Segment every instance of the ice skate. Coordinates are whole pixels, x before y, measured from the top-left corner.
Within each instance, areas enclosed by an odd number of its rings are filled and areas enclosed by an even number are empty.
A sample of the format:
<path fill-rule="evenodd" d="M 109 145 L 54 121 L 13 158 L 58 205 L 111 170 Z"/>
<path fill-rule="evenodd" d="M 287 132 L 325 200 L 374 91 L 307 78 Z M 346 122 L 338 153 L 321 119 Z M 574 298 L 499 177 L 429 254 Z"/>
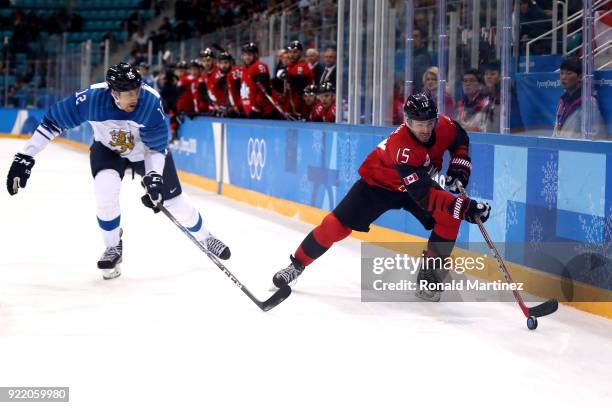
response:
<path fill-rule="evenodd" d="M 300 264 L 294 256 L 290 256 L 291 264 L 287 267 L 281 270 L 274 275 L 273 278 L 274 289 L 289 285 L 296 282 L 296 280 L 301 274 L 305 268 L 304 266 Z"/>
<path fill-rule="evenodd" d="M 223 243 L 222 241 L 215 237 L 211 234 L 204 240 L 200 242 L 205 246 L 207 250 L 217 257 L 223 260 L 228 260 L 231 256 L 231 252 L 228 246 Z"/>
<path fill-rule="evenodd" d="M 439 302 L 443 291 L 441 287 L 444 278 L 447 274 L 446 270 L 439 268 L 427 268 L 425 264 L 420 267 L 420 269 L 416 279 L 417 287 L 415 294 L 415 296 L 425 301 L 434 302 Z M 421 283 L 426 281 L 426 286 L 422 288 Z"/>
<path fill-rule="evenodd" d="M 122 241 L 120 238 L 119 244 L 116 246 L 106 248 L 100 259 L 97 264 L 98 267 L 102 272 L 103 279 L 108 280 L 116 278 L 121 275 L 122 249 Z"/>

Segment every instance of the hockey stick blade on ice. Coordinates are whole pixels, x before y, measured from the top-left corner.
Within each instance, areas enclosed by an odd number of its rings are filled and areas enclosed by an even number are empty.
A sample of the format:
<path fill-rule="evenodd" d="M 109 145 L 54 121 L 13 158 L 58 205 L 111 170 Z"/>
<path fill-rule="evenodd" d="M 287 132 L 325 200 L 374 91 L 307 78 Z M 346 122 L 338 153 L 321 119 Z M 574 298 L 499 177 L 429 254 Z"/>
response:
<path fill-rule="evenodd" d="M 517 290 L 512 290 L 513 294 L 525 316 L 528 318 L 527 323 L 529 329 L 532 330 L 537 328 L 537 321 L 535 318 L 549 315 L 555 312 L 558 308 L 558 301 L 555 299 L 550 299 L 543 303 L 529 308 L 524 302 L 520 294 Z M 476 219 L 477 224 L 488 246 L 495 258 L 499 268 L 509 285 L 514 283 L 507 269 L 503 260 L 492 241 L 488 233 L 480 219 Z M 463 186 L 459 183 L 458 187 L 461 194 L 467 197 L 467 194 Z"/>
<path fill-rule="evenodd" d="M 262 311 L 268 311 L 275 307 L 285 300 L 291 294 L 291 290 L 289 286 L 286 286 L 279 289 L 266 300 L 262 302 L 255 297 L 218 259 L 179 222 L 162 204 L 156 206 L 201 250 L 209 257 L 213 263 L 231 279 L 233 283 L 245 293 Z"/>

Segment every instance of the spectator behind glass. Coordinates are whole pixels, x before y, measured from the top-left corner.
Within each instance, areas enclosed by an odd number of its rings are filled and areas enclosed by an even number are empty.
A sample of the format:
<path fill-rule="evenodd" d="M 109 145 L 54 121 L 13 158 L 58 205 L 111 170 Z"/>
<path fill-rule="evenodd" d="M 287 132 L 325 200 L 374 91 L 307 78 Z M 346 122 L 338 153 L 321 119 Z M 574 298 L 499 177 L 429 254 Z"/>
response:
<path fill-rule="evenodd" d="M 277 63 L 272 81 L 272 87 L 274 92 L 278 95 L 284 94 L 285 90 L 285 85 L 284 81 L 286 78 L 286 69 L 288 65 L 289 61 L 287 50 L 284 48 L 282 48 L 277 51 L 276 56 Z"/>
<path fill-rule="evenodd" d="M 537 5 L 535 1 L 531 0 L 521 0 L 520 7 L 520 32 L 521 54 L 524 54 L 527 42 L 543 34 L 551 29 L 551 11 L 545 11 Z M 549 39 L 544 38 L 533 43 L 530 48 L 531 54 L 545 54 L 550 53 L 551 49 Z"/>
<path fill-rule="evenodd" d="M 320 63 L 320 58 L 318 50 L 310 48 L 306 50 L 305 55 L 310 67 L 314 74 L 315 84 L 319 84 L 322 75 L 324 71 L 324 67 Z"/>
<path fill-rule="evenodd" d="M 553 137 L 569 139 L 585 139 L 581 129 L 582 111 L 582 62 L 578 59 L 573 57 L 569 57 L 564 60 L 560 66 L 560 79 L 561 85 L 565 91 L 560 98 L 559 104 L 557 108 L 555 128 L 553 133 Z M 592 111 L 594 139 L 606 139 L 605 128 L 598 106 L 597 101 L 594 97 L 591 97 L 593 110 Z"/>
<path fill-rule="evenodd" d="M 423 86 L 422 80 L 425 70 L 432 65 L 432 59 L 426 48 L 426 39 L 423 29 L 415 28 L 413 32 L 413 67 L 414 89 L 417 90 L 421 90 Z"/>
<path fill-rule="evenodd" d="M 470 69 L 463 74 L 462 86 L 464 95 L 457 103 L 455 118 L 466 131 L 486 132 L 491 129 L 492 115 L 494 106 L 490 98 L 482 92 L 482 79 L 478 70 Z"/>
<path fill-rule="evenodd" d="M 485 66 L 484 82 L 485 86 L 483 92 L 488 95 L 494 105 L 492 120 L 489 130 L 496 132 L 500 130 L 500 96 L 501 84 L 500 61 L 493 61 Z"/>
<path fill-rule="evenodd" d="M 438 106 L 439 105 L 437 99 L 438 84 L 438 78 L 439 72 L 438 67 L 434 66 L 428 68 L 423 74 L 422 78 L 423 84 L 423 91 L 428 92 L 432 97 Z M 453 110 L 453 99 L 446 89 L 444 95 L 444 101 L 445 113 L 448 115 L 452 114 Z"/>
<path fill-rule="evenodd" d="M 138 67 L 138 70 L 142 78 L 143 82 L 151 87 L 155 87 L 153 76 L 149 73 L 149 65 L 145 62 L 141 62 Z"/>
<path fill-rule="evenodd" d="M 336 56 L 337 58 L 336 50 L 332 48 L 326 48 L 323 55 L 324 67 L 322 74 L 318 83 L 319 86 L 326 82 L 330 82 L 335 85 L 336 83 Z"/>

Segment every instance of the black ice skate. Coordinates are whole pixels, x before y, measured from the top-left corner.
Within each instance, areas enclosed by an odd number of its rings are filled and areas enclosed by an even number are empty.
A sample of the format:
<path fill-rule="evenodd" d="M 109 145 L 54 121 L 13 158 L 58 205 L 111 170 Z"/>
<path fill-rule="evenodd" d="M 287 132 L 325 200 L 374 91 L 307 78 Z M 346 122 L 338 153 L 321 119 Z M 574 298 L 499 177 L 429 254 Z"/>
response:
<path fill-rule="evenodd" d="M 442 285 L 441 285 L 448 272 L 444 268 L 427 267 L 427 258 L 425 258 L 423 263 L 416 278 L 417 288 L 415 296 L 423 300 L 433 302 L 439 302 L 443 291 Z M 428 259 L 432 261 L 433 257 Z"/>
<path fill-rule="evenodd" d="M 229 247 L 225 245 L 222 241 L 218 239 L 211 234 L 206 239 L 201 242 L 207 249 L 210 252 L 217 257 L 223 260 L 226 260 L 230 258 L 231 254 Z"/>
<path fill-rule="evenodd" d="M 97 264 L 98 268 L 102 270 L 102 275 L 105 280 L 113 279 L 119 277 L 121 274 L 121 270 L 120 265 L 122 261 L 122 241 L 120 238 L 119 244 L 113 247 L 109 247 L 105 250 Z"/>
<path fill-rule="evenodd" d="M 305 268 L 295 257 L 291 255 L 290 257 L 291 263 L 289 266 L 283 269 L 276 273 L 273 277 L 273 283 L 275 287 L 279 288 L 290 285 L 293 282 L 299 277 Z"/>

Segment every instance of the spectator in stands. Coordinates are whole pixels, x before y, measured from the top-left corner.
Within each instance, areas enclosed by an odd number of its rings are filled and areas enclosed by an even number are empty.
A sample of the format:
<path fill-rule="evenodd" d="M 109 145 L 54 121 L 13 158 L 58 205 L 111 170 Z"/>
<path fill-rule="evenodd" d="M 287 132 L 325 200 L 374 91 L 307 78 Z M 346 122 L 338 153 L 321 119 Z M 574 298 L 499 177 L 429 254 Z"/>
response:
<path fill-rule="evenodd" d="M 144 32 L 141 27 L 137 32 L 132 35 L 132 51 L 136 54 L 141 55 L 145 55 L 147 52 L 148 36 Z"/>
<path fill-rule="evenodd" d="M 150 73 L 150 69 L 149 65 L 145 62 L 141 62 L 138 67 L 138 70 L 142 78 L 142 82 L 152 87 L 154 87 L 155 86 L 153 77 Z"/>
<path fill-rule="evenodd" d="M 579 59 L 572 57 L 568 57 L 562 63 L 560 67 L 560 77 L 561 85 L 565 91 L 562 95 L 560 99 L 556 114 L 556 121 L 553 136 L 558 138 L 573 139 L 584 139 L 581 126 L 582 118 L 582 63 Z M 594 139 L 606 139 L 606 131 L 596 99 L 591 96 L 592 106 L 592 114 Z"/>
<path fill-rule="evenodd" d="M 484 84 L 485 86 L 483 92 L 489 96 L 494 106 L 493 105 L 492 121 L 489 130 L 496 132 L 500 130 L 500 100 L 501 82 L 500 61 L 494 61 L 485 65 L 484 74 Z"/>
<path fill-rule="evenodd" d="M 294 115 L 299 115 L 302 110 L 303 100 L 303 92 L 306 86 L 314 83 L 314 76 L 307 61 L 302 59 L 303 47 L 301 41 L 291 41 L 287 48 L 289 56 L 289 63 L 287 69 L 287 76 L 285 82 L 287 91 L 283 96 L 283 109 L 287 112 Z"/>
<path fill-rule="evenodd" d="M 466 131 L 485 132 L 491 128 L 490 127 L 492 116 L 493 104 L 490 98 L 482 92 L 482 79 L 479 71 L 475 69 L 469 69 L 463 75 L 462 84 L 464 97 L 458 101 L 456 111 L 455 118 Z"/>
<path fill-rule="evenodd" d="M 521 0 L 520 7 L 520 33 L 521 53 L 524 54 L 527 42 L 541 35 L 550 30 L 552 26 L 551 17 L 533 0 Z M 550 40 L 542 39 L 533 43 L 530 50 L 531 54 L 543 54 L 550 53 Z"/>
<path fill-rule="evenodd" d="M 179 96 L 179 92 L 177 86 L 178 77 L 176 75 L 173 69 L 170 68 L 164 72 L 160 73 L 156 84 L 159 90 L 164 111 L 168 114 L 170 121 L 171 138 L 173 142 L 178 140 L 177 130 L 179 125 L 179 122 L 177 116 L 177 103 Z"/>
<path fill-rule="evenodd" d="M 415 28 L 413 32 L 413 67 L 414 89 L 419 91 L 423 86 L 422 80 L 424 72 L 427 68 L 433 65 L 431 56 L 427 50 L 425 32 L 421 29 Z"/>
<path fill-rule="evenodd" d="M 439 105 L 437 98 L 438 98 L 438 86 L 439 72 L 438 67 L 434 66 L 427 68 L 422 77 L 423 86 L 423 90 L 429 93 L 432 97 L 435 102 Z M 445 90 L 444 95 L 444 112 L 448 115 L 452 114 L 453 110 L 453 101 L 452 97 L 448 92 L 448 90 Z"/>
<path fill-rule="evenodd" d="M 280 96 L 284 94 L 285 90 L 286 71 L 289 61 L 287 50 L 285 48 L 281 48 L 276 52 L 277 63 L 272 81 L 273 90 L 276 94 L 278 99 L 280 99 Z"/>
<path fill-rule="evenodd" d="M 336 50 L 332 48 L 327 48 L 324 52 L 323 57 L 324 65 L 325 65 L 320 80 L 315 84 L 320 85 L 326 82 L 330 82 L 335 85 L 336 83 Z"/>
<path fill-rule="evenodd" d="M 313 72 L 314 76 L 315 84 L 319 84 L 322 75 L 325 68 L 320 64 L 320 56 L 318 51 L 314 48 L 310 48 L 306 50 L 306 59 L 308 62 L 310 67 Z"/>
<path fill-rule="evenodd" d="M 322 122 L 335 123 L 336 109 L 335 96 L 336 92 L 335 85 L 330 82 L 325 82 L 319 89 L 319 102 L 312 110 L 310 121 L 315 122 Z"/>
<path fill-rule="evenodd" d="M 301 117 L 302 119 L 308 121 L 310 118 L 313 109 L 317 103 L 317 97 L 318 89 L 316 85 L 312 84 L 313 85 L 309 85 L 305 88 L 303 97 L 304 101 L 303 110 L 302 108 Z"/>

